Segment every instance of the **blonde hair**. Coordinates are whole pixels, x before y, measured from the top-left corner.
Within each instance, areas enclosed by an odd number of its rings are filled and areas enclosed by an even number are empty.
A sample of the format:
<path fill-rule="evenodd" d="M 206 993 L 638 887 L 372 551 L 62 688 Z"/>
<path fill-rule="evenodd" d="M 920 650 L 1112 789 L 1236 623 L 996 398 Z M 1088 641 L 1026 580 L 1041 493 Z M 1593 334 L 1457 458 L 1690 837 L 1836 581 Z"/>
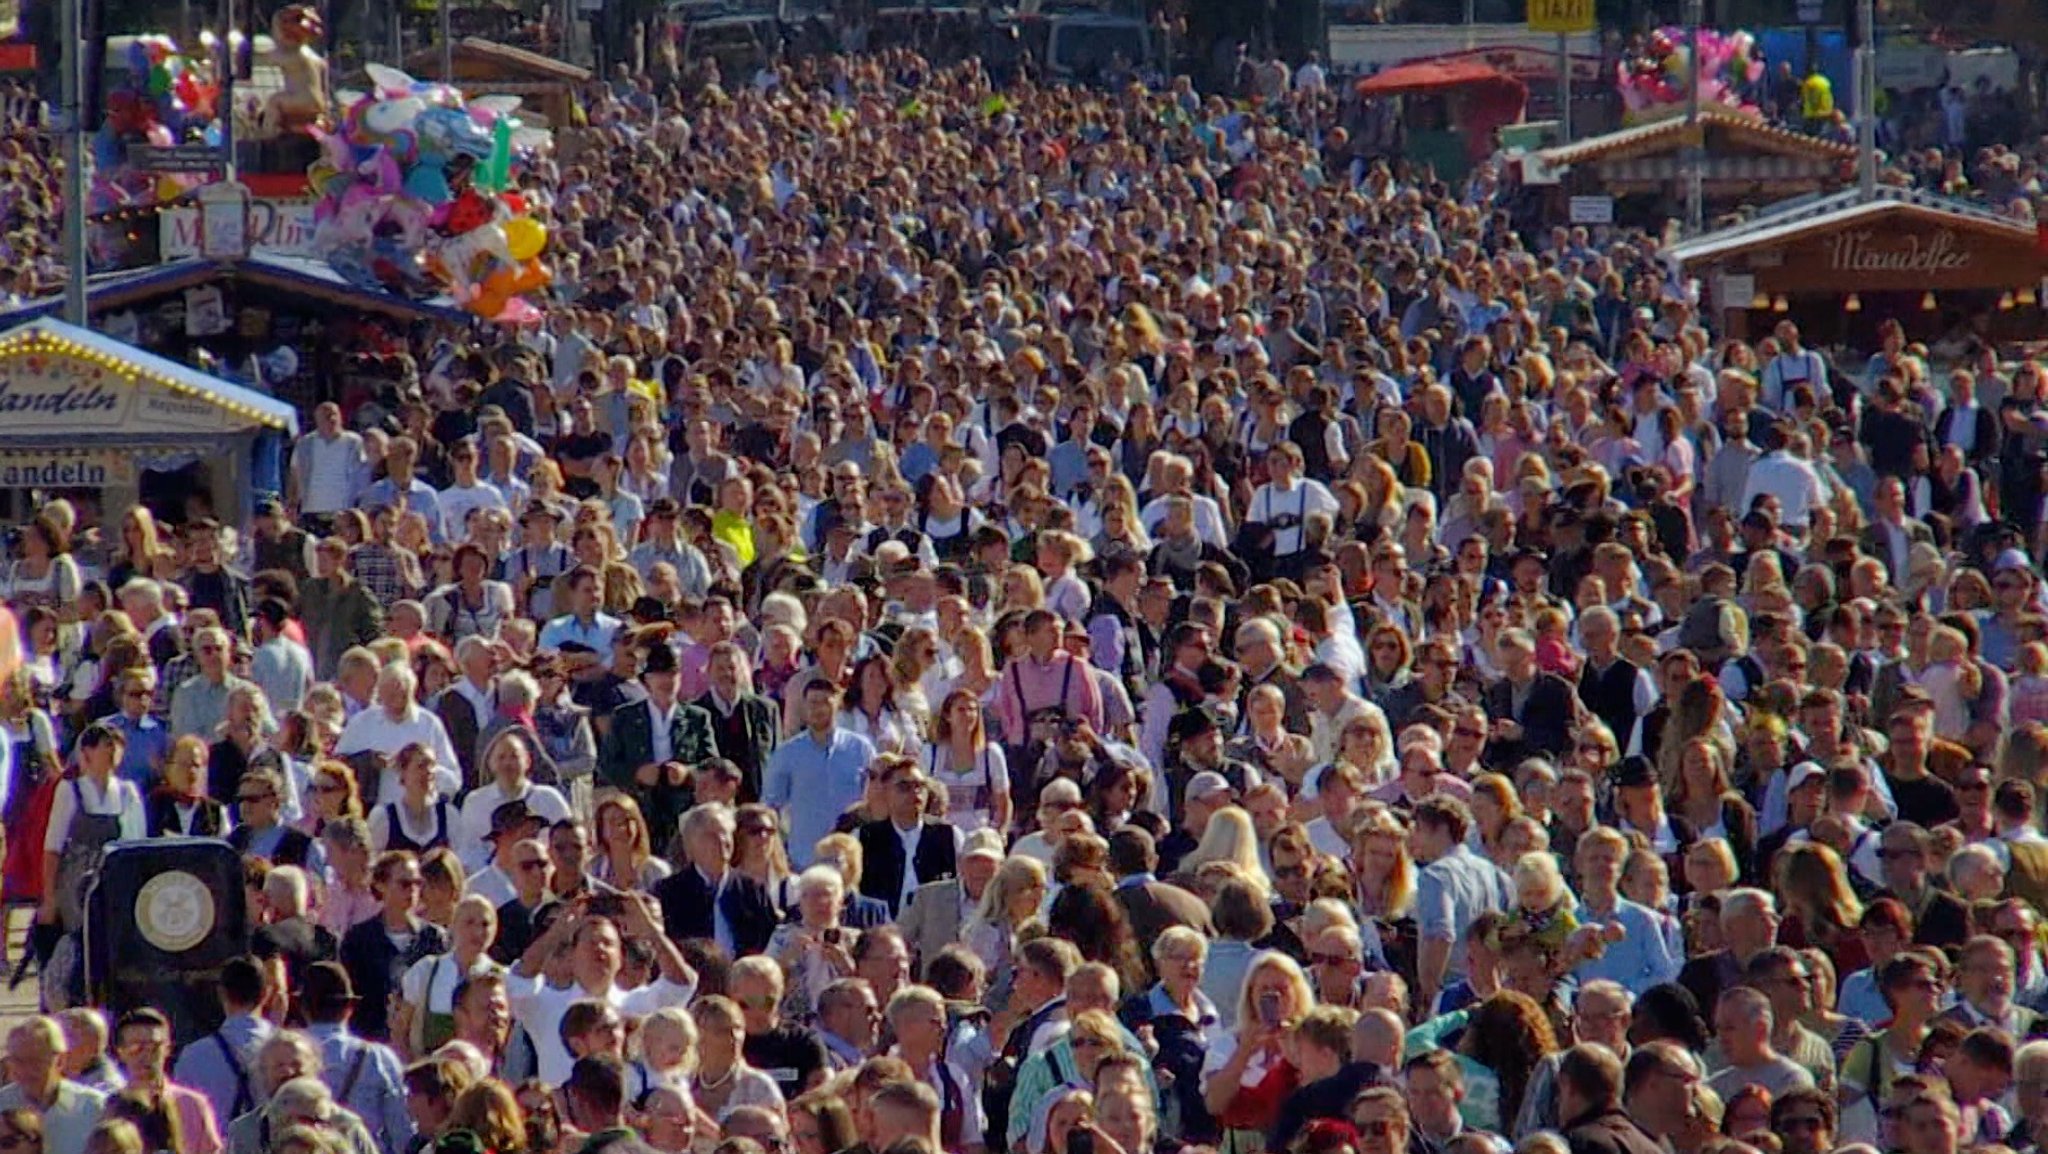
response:
<path fill-rule="evenodd" d="M 1192 873 L 1210 862 L 1223 862 L 1236 866 L 1254 886 L 1263 892 L 1270 890 L 1265 869 L 1261 861 L 1258 835 L 1249 813 L 1236 805 L 1222 807 L 1212 815 L 1199 843 L 1182 861 L 1182 872 Z"/>
<path fill-rule="evenodd" d="M 1529 852 L 1517 860 L 1513 873 L 1518 905 L 1525 889 L 1536 890 L 1541 896 L 1542 906 L 1524 911 L 1532 913 L 1542 912 L 1555 906 L 1565 894 L 1565 884 L 1555 857 L 1547 852 Z"/>
<path fill-rule="evenodd" d="M 1416 885 L 1416 868 L 1407 846 L 1407 829 L 1391 810 L 1382 809 L 1369 812 L 1354 824 L 1351 840 L 1354 863 L 1364 859 L 1366 844 L 1375 838 L 1384 838 L 1391 842 L 1394 850 L 1394 863 L 1384 880 L 1378 883 L 1378 916 L 1394 921 L 1406 915 L 1413 901 Z M 1358 876 L 1356 884 L 1362 891 L 1367 883 L 1365 878 Z"/>
<path fill-rule="evenodd" d="M 1236 1020 L 1240 1029 L 1258 1023 L 1255 987 L 1259 976 L 1263 971 L 1276 970 L 1284 976 L 1295 994 L 1296 1011 L 1281 1024 L 1288 1025 L 1316 1004 L 1316 997 L 1305 973 L 1293 958 L 1277 951 L 1265 950 L 1255 956 L 1246 970 L 1239 995 Z"/>
<path fill-rule="evenodd" d="M 1013 855 L 1001 863 L 994 877 L 987 885 L 980 903 L 963 931 L 975 924 L 987 924 L 1013 932 L 1020 927 L 1011 923 L 1008 912 L 1010 901 L 1033 883 L 1043 887 L 1047 880 L 1045 865 L 1037 859 L 1023 855 Z"/>

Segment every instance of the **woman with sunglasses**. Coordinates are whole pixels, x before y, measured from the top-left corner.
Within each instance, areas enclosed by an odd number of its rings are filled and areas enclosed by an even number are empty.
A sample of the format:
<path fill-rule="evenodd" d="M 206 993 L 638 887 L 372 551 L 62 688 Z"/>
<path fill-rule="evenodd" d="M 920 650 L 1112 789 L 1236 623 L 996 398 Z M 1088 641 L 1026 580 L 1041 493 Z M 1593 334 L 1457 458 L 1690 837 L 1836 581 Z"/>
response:
<path fill-rule="evenodd" d="M 736 834 L 731 868 L 763 884 L 776 909 L 788 909 L 795 903 L 794 873 L 781 835 L 779 815 L 772 807 L 757 803 L 750 803 L 739 807 L 736 813 Z"/>
<path fill-rule="evenodd" d="M 351 1030 L 360 1036 L 380 1043 L 391 1039 L 391 1006 L 407 972 L 423 960 L 448 951 L 446 932 L 419 917 L 418 908 L 423 882 L 417 857 L 407 851 L 391 851 L 378 855 L 371 866 L 371 888 L 380 905 L 377 913 L 356 923 L 340 937 L 339 960 L 348 971 L 359 1000 L 349 1023 Z"/>

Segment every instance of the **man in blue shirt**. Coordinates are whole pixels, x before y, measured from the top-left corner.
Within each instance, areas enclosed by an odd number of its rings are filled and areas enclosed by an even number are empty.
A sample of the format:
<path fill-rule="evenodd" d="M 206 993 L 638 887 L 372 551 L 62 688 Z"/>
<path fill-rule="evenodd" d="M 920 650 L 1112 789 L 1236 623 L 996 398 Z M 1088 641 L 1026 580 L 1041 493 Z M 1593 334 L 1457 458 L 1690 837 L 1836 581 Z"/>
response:
<path fill-rule="evenodd" d="M 568 644 L 582 645 L 591 652 L 600 654 L 609 652 L 612 636 L 621 626 L 620 620 L 600 612 L 601 596 L 600 579 L 597 569 L 581 564 L 568 575 L 569 613 L 550 620 L 539 634 L 538 645 L 542 651 L 558 651 Z"/>
<path fill-rule="evenodd" d="M 389 1047 L 354 1036 L 347 1025 L 357 1000 L 348 971 L 336 962 L 322 961 L 306 968 L 298 1000 L 307 1017 L 306 1035 L 321 1048 L 323 1063 L 322 1077 L 340 1105 L 354 1112 L 371 1132 L 382 1154 L 402 1154 L 410 1148 L 416 1127 L 406 1106 L 402 1064 Z"/>
<path fill-rule="evenodd" d="M 231 958 L 222 968 L 218 993 L 225 1018 L 217 1032 L 188 1042 L 179 1054 L 172 1072 L 173 1082 L 198 1092 L 211 1102 L 215 1118 L 232 1120 L 260 1105 L 262 1089 L 253 1080 L 257 1052 L 276 1029 L 259 1012 L 267 992 L 263 966 L 252 957 Z"/>
<path fill-rule="evenodd" d="M 392 439 L 385 451 L 386 478 L 368 486 L 357 497 L 358 508 L 372 511 L 385 507 L 420 513 L 426 520 L 431 539 L 438 544 L 445 540 L 443 520 L 437 490 L 416 475 L 419 452 L 417 444 L 410 436 L 402 435 Z"/>
<path fill-rule="evenodd" d="M 825 680 L 813 680 L 805 687 L 801 709 L 806 729 L 777 749 L 765 767 L 762 801 L 782 811 L 790 855 L 797 869 L 810 866 L 817 841 L 832 831 L 838 818 L 862 798 L 869 764 L 876 752 L 866 737 L 837 726 L 839 690 Z"/>
<path fill-rule="evenodd" d="M 1512 902 L 1509 881 L 1499 868 L 1470 850 L 1465 842 L 1472 825 L 1472 813 L 1463 803 L 1451 797 L 1431 796 L 1416 807 L 1409 842 L 1412 857 L 1421 868 L 1417 877 L 1415 911 L 1420 937 L 1417 1006 L 1432 1007 L 1440 990 L 1452 979 L 1466 976 L 1467 958 L 1463 944 L 1468 925 L 1483 912 L 1506 910 Z"/>
<path fill-rule="evenodd" d="M 1617 982 L 1626 990 L 1638 992 L 1675 979 L 1685 959 L 1672 957 L 1667 938 L 1652 911 L 1619 895 L 1618 885 L 1628 853 L 1627 839 L 1613 826 L 1597 826 L 1580 835 L 1573 860 L 1579 881 L 1578 919 L 1582 925 L 1600 925 L 1605 945 L 1604 952 L 1579 966 L 1575 974 L 1581 983 L 1605 978 Z"/>

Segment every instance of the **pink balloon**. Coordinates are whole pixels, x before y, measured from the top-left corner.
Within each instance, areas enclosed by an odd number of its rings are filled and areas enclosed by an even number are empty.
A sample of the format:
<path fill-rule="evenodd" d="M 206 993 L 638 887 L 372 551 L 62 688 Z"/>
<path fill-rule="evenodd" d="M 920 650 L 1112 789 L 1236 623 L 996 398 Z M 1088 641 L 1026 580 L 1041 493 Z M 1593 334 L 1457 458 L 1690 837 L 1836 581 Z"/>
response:
<path fill-rule="evenodd" d="M 544 316 L 539 309 L 523 298 L 513 298 L 493 319 L 495 323 L 514 325 L 527 325 L 540 323 Z"/>

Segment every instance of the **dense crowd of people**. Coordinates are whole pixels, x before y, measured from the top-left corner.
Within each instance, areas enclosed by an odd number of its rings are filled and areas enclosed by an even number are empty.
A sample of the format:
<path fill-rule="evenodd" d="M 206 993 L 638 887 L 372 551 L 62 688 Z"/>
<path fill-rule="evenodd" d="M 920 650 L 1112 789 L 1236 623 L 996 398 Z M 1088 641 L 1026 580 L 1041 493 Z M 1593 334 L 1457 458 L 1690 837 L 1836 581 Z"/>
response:
<path fill-rule="evenodd" d="M 1008 86 L 899 52 L 808 60 L 670 98 L 629 80 L 591 95 L 582 147 L 533 166 L 520 191 L 555 236 L 558 287 L 544 326 L 501 338 L 442 334 L 314 412 L 277 493 L 241 525 L 47 502 L 24 528 L 4 586 L 24 656 L 0 689 L 8 894 L 33 897 L 45 1016 L 7 1033 L 0 1154 L 937 1154 L 1503 1154 L 2025 1154 L 2048 1136 L 2048 974 L 2039 915 L 2048 886 L 2048 615 L 2038 571 L 2048 420 L 2041 365 L 1988 347 L 1945 362 L 1894 325 L 1865 361 L 1820 353 L 1788 322 L 1752 343 L 1712 332 L 1640 234 L 1510 230 L 1490 167 L 1460 186 L 1356 153 L 1321 90 L 1262 112 L 1195 92 Z M 225 838 L 243 859 L 250 942 L 218 976 L 219 1028 L 183 1037 L 160 1008 L 92 1005 L 76 976 L 81 898 L 109 844 L 170 835 Z"/>

